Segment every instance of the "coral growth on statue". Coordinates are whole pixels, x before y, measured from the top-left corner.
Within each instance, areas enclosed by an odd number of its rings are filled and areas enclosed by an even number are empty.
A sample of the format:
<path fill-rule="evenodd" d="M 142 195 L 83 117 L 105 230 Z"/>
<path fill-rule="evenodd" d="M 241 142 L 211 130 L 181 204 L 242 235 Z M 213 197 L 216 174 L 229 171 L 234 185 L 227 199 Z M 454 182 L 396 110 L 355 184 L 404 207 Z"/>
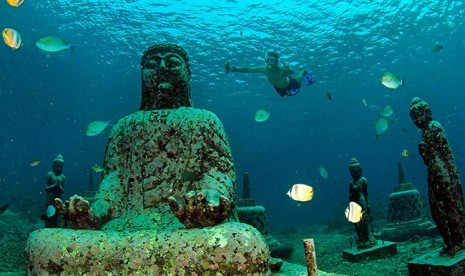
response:
<path fill-rule="evenodd" d="M 73 227 L 82 230 L 62 229 L 42 229 L 32 233 L 28 240 L 26 249 L 28 272 L 34 274 L 52 273 L 77 274 L 81 273 L 98 274 L 110 273 L 122 275 L 137 273 L 148 275 L 212 275 L 269 274 L 269 255 L 268 248 L 261 234 L 253 227 L 237 222 L 235 203 L 236 182 L 233 161 L 227 138 L 221 122 L 213 113 L 192 107 L 189 87 L 190 75 L 189 60 L 183 48 L 173 44 L 163 43 L 149 47 L 142 57 L 142 101 L 140 110 L 119 120 L 112 130 L 106 148 L 104 163 L 104 176 L 92 206 L 80 196 L 73 196 L 68 202 L 56 201 L 57 206 Z"/>

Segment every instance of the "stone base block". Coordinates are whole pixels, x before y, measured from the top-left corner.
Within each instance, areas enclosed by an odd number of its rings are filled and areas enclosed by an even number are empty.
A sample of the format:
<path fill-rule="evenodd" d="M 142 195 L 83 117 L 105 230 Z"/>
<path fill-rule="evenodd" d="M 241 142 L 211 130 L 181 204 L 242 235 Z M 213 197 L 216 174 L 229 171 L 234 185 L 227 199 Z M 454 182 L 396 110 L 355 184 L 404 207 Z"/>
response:
<path fill-rule="evenodd" d="M 439 233 L 436 226 L 432 223 L 425 219 L 413 221 L 396 224 L 388 224 L 383 228 L 381 232 L 375 233 L 375 238 L 378 239 L 398 242 L 402 241 L 406 241 L 415 236 L 427 236 L 434 237 L 438 235 Z"/>
<path fill-rule="evenodd" d="M 439 255 L 440 249 L 439 249 L 415 259 L 408 263 L 408 269 L 409 275 L 422 276 L 459 276 L 465 275 L 465 250 L 460 251 L 456 255 L 452 257 L 447 255 L 443 256 Z"/>
<path fill-rule="evenodd" d="M 266 221 L 266 217 L 265 208 L 262 206 L 251 206 L 249 207 L 238 207 L 237 209 L 239 220 L 240 222 L 245 223 L 251 225 L 257 229 L 264 235 L 268 235 L 268 229 Z"/>
<path fill-rule="evenodd" d="M 397 246 L 395 242 L 384 241 L 384 242 L 378 240 L 376 245 L 370 248 L 366 249 L 361 249 L 353 248 L 347 249 L 343 251 L 343 258 L 348 261 L 353 262 L 359 262 L 371 259 L 378 259 L 387 257 L 392 256 L 397 254 Z"/>

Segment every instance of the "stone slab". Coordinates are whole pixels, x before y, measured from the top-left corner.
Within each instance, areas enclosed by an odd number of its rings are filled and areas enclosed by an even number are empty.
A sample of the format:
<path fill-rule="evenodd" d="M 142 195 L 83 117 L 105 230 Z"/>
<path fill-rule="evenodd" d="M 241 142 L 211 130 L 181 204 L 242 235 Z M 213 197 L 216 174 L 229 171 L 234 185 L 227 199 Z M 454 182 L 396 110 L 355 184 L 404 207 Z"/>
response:
<path fill-rule="evenodd" d="M 376 245 L 370 248 L 364 249 L 351 248 L 349 249 L 343 250 L 343 258 L 348 261 L 353 262 L 361 262 L 366 260 L 383 258 L 395 255 L 397 254 L 397 246 L 395 242 L 383 241 L 378 240 Z"/>
<path fill-rule="evenodd" d="M 422 276 L 461 276 L 465 275 L 465 250 L 460 251 L 453 257 L 446 255 L 442 257 L 439 253 L 441 249 L 436 250 L 421 256 L 413 260 L 408 263 L 408 269 L 409 275 Z"/>
<path fill-rule="evenodd" d="M 425 219 L 426 220 L 422 220 L 402 223 L 396 224 L 388 224 L 379 232 L 374 232 L 374 237 L 377 239 L 399 242 L 408 240 L 415 236 L 427 236 L 434 237 L 439 235 L 437 228 L 434 224 L 429 221 Z"/>

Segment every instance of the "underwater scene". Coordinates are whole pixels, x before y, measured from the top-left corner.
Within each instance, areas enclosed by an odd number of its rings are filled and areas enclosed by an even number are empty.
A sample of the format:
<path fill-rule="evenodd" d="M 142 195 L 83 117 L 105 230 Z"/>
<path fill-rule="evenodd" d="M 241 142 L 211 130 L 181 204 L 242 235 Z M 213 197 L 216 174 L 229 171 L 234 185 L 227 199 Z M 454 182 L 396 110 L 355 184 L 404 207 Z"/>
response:
<path fill-rule="evenodd" d="M 465 1 L 354 0 L 350 1 L 165 0 L 55 0 L 5 0 L 0 3 L 0 58 L 0 256 L 0 275 L 465 275 L 465 211 L 460 174 L 465 168 L 465 145 L 462 132 L 465 120 L 464 76 L 465 44 Z M 431 272 L 445 262 L 443 274 Z"/>

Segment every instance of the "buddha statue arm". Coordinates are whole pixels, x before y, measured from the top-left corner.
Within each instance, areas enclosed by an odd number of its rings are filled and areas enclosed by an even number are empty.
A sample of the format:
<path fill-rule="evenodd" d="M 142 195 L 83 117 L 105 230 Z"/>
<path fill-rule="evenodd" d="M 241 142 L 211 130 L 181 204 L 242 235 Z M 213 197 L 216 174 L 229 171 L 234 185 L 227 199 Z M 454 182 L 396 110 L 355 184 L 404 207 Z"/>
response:
<path fill-rule="evenodd" d="M 92 205 L 82 197 L 77 195 L 72 196 L 68 201 L 64 202 L 58 198 L 55 199 L 55 205 L 65 219 L 70 222 L 73 229 L 98 229 L 106 222 L 110 219 L 119 215 L 121 208 L 121 187 L 118 181 L 115 181 L 111 175 L 107 175 L 101 185 Z"/>
<path fill-rule="evenodd" d="M 184 195 L 184 198 L 180 199 L 173 197 L 168 198 L 172 210 L 179 220 L 188 228 L 200 227 L 217 225 L 226 219 L 231 216 L 234 202 L 235 202 L 235 181 L 234 166 L 228 142 L 222 125 L 218 118 L 213 113 L 203 133 L 203 147 L 201 159 L 205 172 L 200 178 L 193 190 Z"/>

